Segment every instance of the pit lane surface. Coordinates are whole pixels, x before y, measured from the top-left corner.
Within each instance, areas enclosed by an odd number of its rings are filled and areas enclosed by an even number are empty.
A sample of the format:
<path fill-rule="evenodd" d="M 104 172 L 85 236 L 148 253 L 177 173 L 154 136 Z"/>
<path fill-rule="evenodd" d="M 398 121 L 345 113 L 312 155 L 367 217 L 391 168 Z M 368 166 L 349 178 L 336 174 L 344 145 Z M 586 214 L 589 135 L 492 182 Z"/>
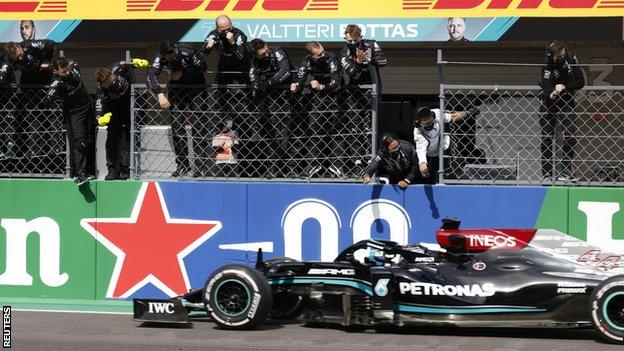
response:
<path fill-rule="evenodd" d="M 66 351 L 83 350 L 228 350 L 337 350 L 341 351 L 386 350 L 471 350 L 480 351 L 495 350 L 499 351 L 526 350 L 624 350 L 622 346 L 605 344 L 596 340 L 596 334 L 592 331 L 570 330 L 538 330 L 454 329 L 395 328 L 378 332 L 373 331 L 357 332 L 323 328 L 305 328 L 296 323 L 287 324 L 272 322 L 258 330 L 239 332 L 219 330 L 208 319 L 194 318 L 192 328 L 182 328 L 145 326 L 133 321 L 131 315 L 123 315 L 13 311 L 12 322 L 12 344 L 14 350 L 61 350 Z"/>

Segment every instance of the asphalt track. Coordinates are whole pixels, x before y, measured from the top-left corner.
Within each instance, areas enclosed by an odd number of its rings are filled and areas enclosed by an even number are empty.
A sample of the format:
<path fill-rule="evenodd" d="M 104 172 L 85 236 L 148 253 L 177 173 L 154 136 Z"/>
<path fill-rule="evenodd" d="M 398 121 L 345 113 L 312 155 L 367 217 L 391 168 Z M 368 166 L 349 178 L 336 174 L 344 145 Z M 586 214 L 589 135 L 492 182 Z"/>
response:
<path fill-rule="evenodd" d="M 323 328 L 305 328 L 296 323 L 285 323 L 271 322 L 258 330 L 242 332 L 220 330 L 206 318 L 194 318 L 191 328 L 145 326 L 133 321 L 130 314 L 104 314 L 14 311 L 12 318 L 12 350 L 60 350 L 64 351 L 107 350 L 222 350 L 226 351 L 243 350 L 338 350 L 342 351 L 387 350 L 450 350 L 501 351 L 524 350 L 568 350 L 572 351 L 611 350 L 624 350 L 624 346 L 610 345 L 597 341 L 594 331 L 568 330 L 548 330 L 450 329 L 445 330 L 416 328 L 358 332 Z"/>

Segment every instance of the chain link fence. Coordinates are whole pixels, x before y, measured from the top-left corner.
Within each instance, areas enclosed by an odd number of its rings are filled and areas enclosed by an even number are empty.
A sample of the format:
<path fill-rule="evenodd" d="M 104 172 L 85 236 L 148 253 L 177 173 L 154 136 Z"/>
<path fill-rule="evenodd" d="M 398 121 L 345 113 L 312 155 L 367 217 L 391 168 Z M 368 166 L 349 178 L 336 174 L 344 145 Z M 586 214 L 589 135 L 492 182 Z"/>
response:
<path fill-rule="evenodd" d="M 62 178 L 68 175 L 68 158 L 66 138 L 63 123 L 63 113 L 59 104 L 55 103 L 51 106 L 45 106 L 42 102 L 46 92 L 46 86 L 23 85 L 0 88 L 0 177 Z"/>
<path fill-rule="evenodd" d="M 541 87 L 535 86 L 484 86 L 444 85 L 444 107 L 451 110 L 467 106 L 477 106 L 482 113 L 473 121 L 465 121 L 447 125 L 447 132 L 451 139 L 451 146 L 444 156 L 444 182 L 506 184 L 620 186 L 624 184 L 624 87 L 587 87 L 576 93 L 574 100 L 548 107 L 543 104 Z"/>
<path fill-rule="evenodd" d="M 155 95 L 143 85 L 133 85 L 131 142 L 133 146 L 131 156 L 131 171 L 137 179 L 164 179 L 174 177 L 185 179 L 215 179 L 317 181 L 356 181 L 376 148 L 377 111 L 378 97 L 374 86 L 346 87 L 335 93 L 305 91 L 294 94 L 285 86 L 254 95 L 249 88 L 243 85 L 183 86 L 169 86 L 167 94 L 171 105 L 170 109 L 162 110 Z"/>

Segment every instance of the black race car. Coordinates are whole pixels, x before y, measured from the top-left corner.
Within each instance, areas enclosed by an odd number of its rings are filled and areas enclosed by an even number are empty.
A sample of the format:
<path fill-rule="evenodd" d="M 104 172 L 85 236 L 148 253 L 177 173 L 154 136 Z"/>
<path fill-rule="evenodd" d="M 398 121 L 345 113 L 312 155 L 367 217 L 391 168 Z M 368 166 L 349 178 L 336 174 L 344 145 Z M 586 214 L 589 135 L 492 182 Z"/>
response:
<path fill-rule="evenodd" d="M 227 265 L 214 272 L 207 280 L 203 288 L 169 300 L 150 300 L 138 299 L 134 301 L 134 319 L 143 322 L 189 323 L 189 311 L 205 311 L 223 329 L 253 329 L 268 319 L 294 319 L 302 316 L 304 325 L 325 323 L 366 328 L 387 325 L 408 325 L 490 327 L 532 327 L 565 328 L 594 327 L 602 337 L 612 342 L 624 343 L 624 279 L 621 255 L 611 254 L 565 234 L 552 230 L 518 229 L 459 229 L 459 220 L 445 220 L 443 226 L 437 233 L 437 244 L 403 245 L 383 240 L 363 240 L 347 248 L 332 262 L 299 262 L 286 258 L 275 258 L 264 261 L 260 250 L 255 268 L 242 265 Z"/>

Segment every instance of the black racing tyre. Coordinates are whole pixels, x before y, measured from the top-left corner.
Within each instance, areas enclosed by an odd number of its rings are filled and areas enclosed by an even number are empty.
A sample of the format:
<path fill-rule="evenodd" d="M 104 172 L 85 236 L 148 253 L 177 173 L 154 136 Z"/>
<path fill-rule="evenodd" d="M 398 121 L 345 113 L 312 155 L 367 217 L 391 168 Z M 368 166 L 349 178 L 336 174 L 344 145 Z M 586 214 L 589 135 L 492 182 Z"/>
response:
<path fill-rule="evenodd" d="M 227 265 L 216 270 L 207 280 L 204 290 L 204 300 L 208 313 L 218 326 L 225 329 L 242 330 L 247 330 L 255 328 L 261 324 L 268 318 L 273 305 L 272 292 L 267 280 L 258 270 L 242 265 Z"/>
<path fill-rule="evenodd" d="M 590 318 L 593 326 L 600 334 L 602 338 L 610 342 L 624 344 L 624 276 L 616 276 L 608 279 L 603 282 L 594 289 L 589 299 L 589 306 Z"/>

